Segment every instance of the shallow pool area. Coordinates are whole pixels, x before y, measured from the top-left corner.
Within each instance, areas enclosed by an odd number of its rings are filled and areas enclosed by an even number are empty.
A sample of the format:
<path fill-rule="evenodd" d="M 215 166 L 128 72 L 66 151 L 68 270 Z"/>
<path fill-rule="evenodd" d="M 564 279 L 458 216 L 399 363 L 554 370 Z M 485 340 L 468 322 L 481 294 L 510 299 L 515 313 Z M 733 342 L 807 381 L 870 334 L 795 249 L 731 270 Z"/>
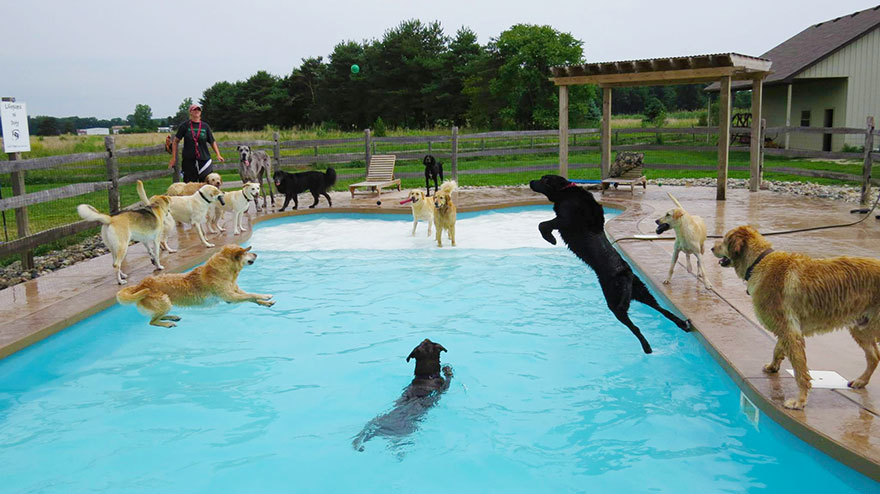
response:
<path fill-rule="evenodd" d="M 609 313 L 594 275 L 564 247 L 547 245 L 537 232 L 537 222 L 553 217 L 550 207 L 530 207 L 460 215 L 456 247 L 437 248 L 421 223 L 414 238 L 409 216 L 328 214 L 277 219 L 262 223 L 249 241 L 260 258 L 242 272 L 238 284 L 247 291 L 273 293 L 278 303 L 270 309 L 245 304 L 176 310 L 184 319 L 171 330 L 151 327 L 133 307 L 115 306 L 0 362 L 0 470 L 5 492 L 231 492 L 297 490 L 384 492 L 396 489 L 533 492 L 593 490 L 738 492 L 763 489 L 856 492 L 875 490 L 877 484 L 820 453 L 762 416 L 756 427 L 740 410 L 740 392 L 695 338 L 637 302 L 630 314 L 655 349 L 644 356 L 634 336 Z M 411 435 L 398 440 L 372 439 L 360 453 L 352 447 L 352 439 L 370 419 L 388 410 L 412 377 L 412 363 L 404 362 L 411 349 L 427 336 L 450 350 L 441 359 L 455 369 L 452 384 Z"/>

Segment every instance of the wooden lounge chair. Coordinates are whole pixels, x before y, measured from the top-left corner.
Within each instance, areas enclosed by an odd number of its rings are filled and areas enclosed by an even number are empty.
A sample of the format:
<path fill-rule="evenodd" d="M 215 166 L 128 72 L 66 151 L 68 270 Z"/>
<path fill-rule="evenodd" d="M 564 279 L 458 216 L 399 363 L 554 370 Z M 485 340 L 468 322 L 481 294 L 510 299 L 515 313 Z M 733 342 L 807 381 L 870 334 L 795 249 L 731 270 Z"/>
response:
<path fill-rule="evenodd" d="M 379 196 L 383 187 L 396 186 L 399 192 L 401 188 L 401 180 L 393 178 L 396 159 L 396 155 L 373 155 L 370 160 L 365 181 L 352 184 L 349 187 L 353 199 L 356 189 L 360 187 L 364 187 L 369 188 L 371 192 Z"/>
<path fill-rule="evenodd" d="M 616 190 L 619 185 L 630 185 L 631 194 L 634 194 L 635 185 L 642 185 L 646 190 L 647 181 L 643 171 L 643 153 L 623 152 L 619 152 L 615 158 L 615 162 L 612 168 L 612 176 L 602 180 L 601 186 L 603 195 L 612 184 Z M 613 173 L 613 170 L 626 170 L 618 174 Z"/>

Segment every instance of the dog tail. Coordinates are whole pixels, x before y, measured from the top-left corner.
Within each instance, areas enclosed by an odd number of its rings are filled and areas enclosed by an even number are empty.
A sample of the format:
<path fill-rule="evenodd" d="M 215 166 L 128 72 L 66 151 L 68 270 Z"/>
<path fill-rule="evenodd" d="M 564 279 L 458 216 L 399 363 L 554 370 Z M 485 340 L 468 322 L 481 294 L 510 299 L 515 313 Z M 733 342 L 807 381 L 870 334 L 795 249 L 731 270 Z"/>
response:
<path fill-rule="evenodd" d="M 445 192 L 450 193 L 456 189 L 457 189 L 457 182 L 453 180 L 449 180 L 451 181 L 444 181 L 440 188 L 441 190 Z"/>
<path fill-rule="evenodd" d="M 151 289 L 147 288 L 143 288 L 139 290 L 135 287 L 127 287 L 120 290 L 117 294 L 117 301 L 121 304 L 128 304 L 137 303 L 148 295 Z"/>
<path fill-rule="evenodd" d="M 680 203 L 671 193 L 667 192 L 667 194 L 670 198 L 675 204 L 678 208 L 683 209 L 684 209 L 682 205 Z"/>
<path fill-rule="evenodd" d="M 332 167 L 328 167 L 324 174 L 325 176 L 325 191 L 329 189 L 336 183 L 337 175 L 336 170 Z"/>
<path fill-rule="evenodd" d="M 144 189 L 143 183 L 140 179 L 137 182 L 137 191 L 141 201 L 143 202 L 145 206 L 150 206 L 150 201 Z"/>
<path fill-rule="evenodd" d="M 111 222 L 111 217 L 96 210 L 93 206 L 86 204 L 81 204 L 77 207 L 77 211 L 80 217 L 88 221 L 97 221 L 108 226 Z"/>

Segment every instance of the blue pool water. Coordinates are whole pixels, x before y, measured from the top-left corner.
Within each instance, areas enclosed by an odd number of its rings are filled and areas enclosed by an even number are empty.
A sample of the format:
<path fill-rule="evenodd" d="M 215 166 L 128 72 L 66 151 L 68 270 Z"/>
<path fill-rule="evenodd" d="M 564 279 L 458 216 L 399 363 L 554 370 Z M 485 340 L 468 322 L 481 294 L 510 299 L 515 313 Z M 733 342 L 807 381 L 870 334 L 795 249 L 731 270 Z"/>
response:
<path fill-rule="evenodd" d="M 133 307 L 115 306 L 0 362 L 0 492 L 391 492 L 395 491 L 444 492 L 741 492 L 876 492 L 877 484 L 804 444 L 764 417 L 754 427 L 739 409 L 740 392 L 695 339 L 639 303 L 630 312 L 656 351 L 644 356 L 636 339 L 608 312 L 595 277 L 565 248 L 544 243 L 535 224 L 553 216 L 549 207 L 515 209 L 460 216 L 457 247 L 435 248 L 420 224 L 416 237 L 410 237 L 411 221 L 406 216 L 318 215 L 263 222 L 250 241 L 260 258 L 242 272 L 238 283 L 247 291 L 274 293 L 277 303 L 272 309 L 244 303 L 174 311 L 184 318 L 175 329 L 152 328 Z M 411 349 L 427 336 L 449 349 L 441 359 L 454 367 L 453 383 L 410 436 L 394 441 L 376 437 L 356 452 L 351 441 L 370 419 L 388 410 L 412 377 L 413 364 L 404 362 Z"/>

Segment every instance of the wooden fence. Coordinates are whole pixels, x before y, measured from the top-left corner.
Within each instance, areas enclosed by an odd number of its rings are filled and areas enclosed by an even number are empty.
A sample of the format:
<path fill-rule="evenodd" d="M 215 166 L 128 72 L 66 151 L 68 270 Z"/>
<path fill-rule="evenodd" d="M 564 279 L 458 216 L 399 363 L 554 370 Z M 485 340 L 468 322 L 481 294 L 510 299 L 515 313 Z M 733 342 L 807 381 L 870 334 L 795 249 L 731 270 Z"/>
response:
<path fill-rule="evenodd" d="M 174 170 L 165 168 L 168 158 L 163 145 L 132 149 L 116 149 L 115 136 L 106 136 L 105 141 L 106 152 L 74 154 L 22 160 L 19 155 L 10 155 L 10 161 L 0 162 L 0 174 L 10 174 L 13 196 L 0 199 L 0 211 L 14 210 L 18 239 L 0 243 L 0 257 L 21 253 L 25 268 L 33 268 L 32 249 L 97 226 L 96 222 L 78 221 L 31 234 L 27 207 L 106 190 L 110 212 L 120 211 L 120 187 L 129 186 L 136 181 L 170 176 L 174 182 L 180 178 L 179 159 Z M 358 165 L 353 173 L 343 169 L 337 174 L 341 180 L 364 177 L 364 167 L 372 154 L 395 154 L 399 160 L 421 160 L 426 153 L 431 153 L 451 164 L 446 173 L 458 181 L 460 174 L 508 173 L 512 171 L 557 171 L 559 166 L 534 164 L 514 167 L 459 170 L 459 160 L 492 156 L 533 155 L 559 153 L 558 130 L 508 131 L 460 134 L 454 126 L 449 134 L 425 136 L 374 137 L 368 128 L 362 138 L 280 141 L 277 131 L 273 140 L 227 141 L 217 144 L 228 151 L 239 145 L 270 149 L 274 167 L 303 167 L 345 163 Z M 871 183 L 879 183 L 870 176 L 873 160 L 880 158 L 880 153 L 873 152 L 873 136 L 878 134 L 870 117 L 867 128 L 815 128 L 789 127 L 767 128 L 763 133 L 781 135 L 798 132 L 825 134 L 857 134 L 865 136 L 864 152 L 834 152 L 765 148 L 762 154 L 795 157 L 864 160 L 863 175 L 793 168 L 774 168 L 775 171 L 803 176 L 862 182 L 862 202 L 867 202 Z M 708 141 L 719 132 L 717 127 L 693 127 L 689 128 L 639 128 L 613 129 L 612 150 L 717 151 Z M 41 170 L 59 170 L 63 167 L 90 161 L 103 161 L 102 179 L 27 193 L 25 185 L 25 173 Z M 599 151 L 599 129 L 569 129 L 569 152 Z M 627 144 L 627 137 L 641 134 L 664 135 L 668 134 L 689 135 L 694 139 L 687 145 L 668 145 L 644 143 Z M 645 168 L 691 170 L 715 170 L 715 166 L 646 162 Z M 120 161 L 136 157 L 146 157 L 150 162 L 145 165 L 121 166 Z M 223 163 L 215 162 L 215 169 L 224 170 L 238 169 L 237 158 Z M 402 172 L 395 174 L 403 179 L 423 176 L 421 172 Z M 569 169 L 598 167 L 598 163 L 570 164 Z M 732 128 L 732 135 L 749 133 L 749 128 Z M 730 150 L 748 152 L 748 145 L 734 146 Z M 322 148 L 347 149 L 339 152 L 320 152 Z M 700 144 L 704 136 L 707 144 Z"/>

